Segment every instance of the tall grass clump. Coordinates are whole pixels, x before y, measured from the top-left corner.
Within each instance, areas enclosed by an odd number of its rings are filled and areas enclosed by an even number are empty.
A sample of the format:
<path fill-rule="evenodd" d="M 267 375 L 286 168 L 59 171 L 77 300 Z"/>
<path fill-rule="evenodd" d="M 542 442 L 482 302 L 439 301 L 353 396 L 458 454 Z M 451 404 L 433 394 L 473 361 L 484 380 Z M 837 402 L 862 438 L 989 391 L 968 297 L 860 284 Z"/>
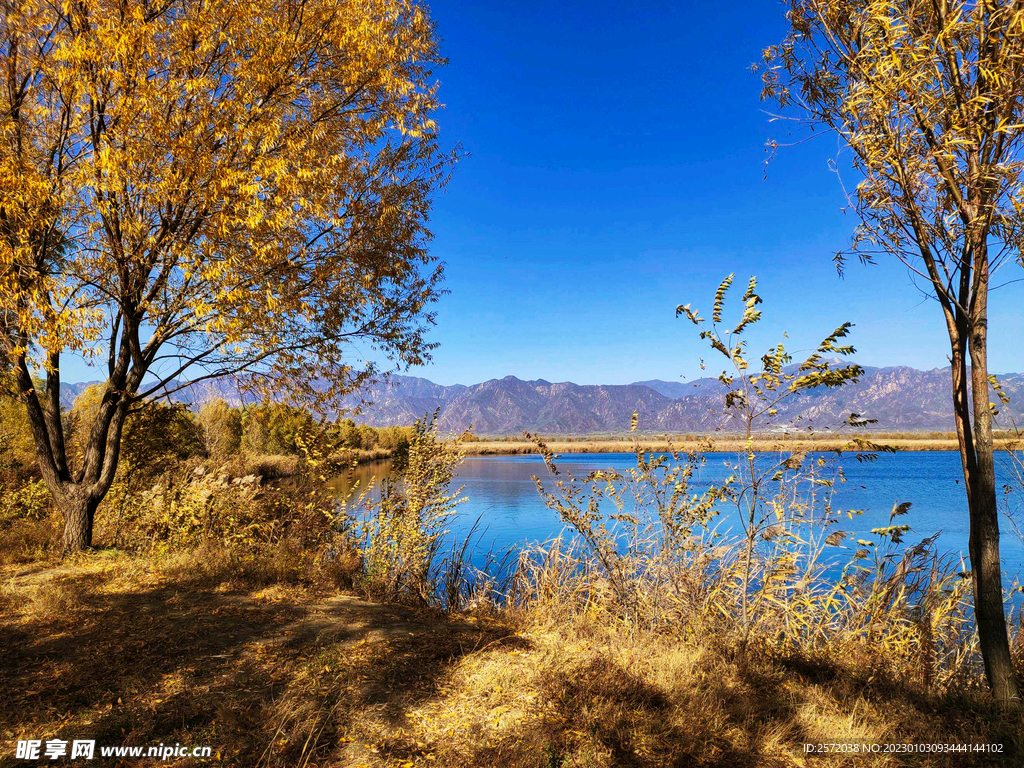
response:
<path fill-rule="evenodd" d="M 359 538 L 363 562 L 363 585 L 369 593 L 386 600 L 410 600 L 423 603 L 435 603 L 441 583 L 463 564 L 461 559 L 445 561 L 442 551 L 445 534 L 458 505 L 463 501 L 462 488 L 452 489 L 453 479 L 464 455 L 458 439 L 444 440 L 439 437 L 435 412 L 417 421 L 413 427 L 406 458 L 400 465 L 398 475 L 383 478 L 378 498 L 370 500 L 365 492 L 359 499 L 362 520 Z"/>
<path fill-rule="evenodd" d="M 340 506 L 339 515 L 352 522 L 353 537 L 361 563 L 358 585 L 370 598 L 427 606 L 449 612 L 471 609 L 479 611 L 494 611 L 505 598 L 515 562 L 514 551 L 499 553 L 478 551 L 480 535 L 479 519 L 460 536 L 449 527 L 465 498 L 462 486 L 454 487 L 454 479 L 464 457 L 463 435 L 440 436 L 436 412 L 424 416 L 412 427 L 407 450 L 394 464 L 393 472 L 382 479 L 376 493 L 373 487 L 354 487 Z"/>

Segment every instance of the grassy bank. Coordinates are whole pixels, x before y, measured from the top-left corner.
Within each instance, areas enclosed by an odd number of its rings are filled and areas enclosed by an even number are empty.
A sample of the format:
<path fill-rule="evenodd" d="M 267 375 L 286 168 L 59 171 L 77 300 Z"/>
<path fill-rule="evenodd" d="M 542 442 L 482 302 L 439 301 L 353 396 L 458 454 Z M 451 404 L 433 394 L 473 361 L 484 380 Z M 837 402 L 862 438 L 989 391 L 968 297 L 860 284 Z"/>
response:
<path fill-rule="evenodd" d="M 3 567 L 0 630 L 7 652 L 0 668 L 0 726 L 8 759 L 18 738 L 95 738 L 98 745 L 210 745 L 216 760 L 171 760 L 165 765 L 328 766 L 574 767 L 669 766 L 844 766 L 850 757 L 806 757 L 804 743 L 846 740 L 898 743 L 1000 743 L 1003 755 L 959 754 L 876 757 L 860 765 L 973 766 L 1013 764 L 1023 745 L 1019 714 L 995 709 L 980 688 L 968 686 L 954 692 L 929 692 L 896 678 L 866 647 L 859 652 L 807 654 L 766 641 L 742 655 L 719 635 L 636 631 L 596 614 L 567 622 L 541 608 L 444 614 L 433 609 L 374 603 L 327 585 L 297 580 L 285 569 L 241 568 L 239 559 L 220 549 L 157 558 L 102 551 L 68 561 Z M 106 760 L 103 765 L 138 766 L 138 759 Z"/>
<path fill-rule="evenodd" d="M 841 438 L 821 437 L 811 439 L 796 437 L 757 437 L 748 445 L 746 440 L 738 438 L 686 438 L 670 441 L 663 439 L 641 439 L 640 444 L 645 451 L 664 452 L 668 451 L 735 452 L 751 449 L 757 452 L 823 452 L 864 450 L 862 441 L 889 447 L 898 451 L 958 451 L 958 443 L 954 436 L 933 437 L 873 435 L 861 435 L 856 437 L 846 436 Z M 554 439 L 546 443 L 551 450 L 559 454 L 582 453 L 633 453 L 634 443 L 628 439 L 597 439 L 579 438 L 574 440 Z M 467 455 L 512 455 L 538 453 L 537 445 L 526 441 L 484 440 L 464 443 Z M 997 451 L 1020 450 L 1020 439 L 1002 438 L 995 441 Z"/>
<path fill-rule="evenodd" d="M 275 480 L 298 476 L 302 470 L 302 458 L 296 455 L 256 454 L 235 457 L 219 466 L 218 470 L 237 477 L 254 476 L 266 480 Z M 338 469 L 356 464 L 368 464 L 393 458 L 395 451 L 391 449 L 374 448 L 372 449 L 350 449 L 337 452 L 326 458 L 326 464 Z"/>

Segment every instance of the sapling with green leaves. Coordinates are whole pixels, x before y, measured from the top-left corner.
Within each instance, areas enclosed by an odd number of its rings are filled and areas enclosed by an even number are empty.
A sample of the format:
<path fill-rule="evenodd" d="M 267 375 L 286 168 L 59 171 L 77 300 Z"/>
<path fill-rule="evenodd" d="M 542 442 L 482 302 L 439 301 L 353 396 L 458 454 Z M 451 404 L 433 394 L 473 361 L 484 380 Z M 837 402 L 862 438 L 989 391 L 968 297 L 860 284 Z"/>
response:
<path fill-rule="evenodd" d="M 854 363 L 837 365 L 827 355 L 849 356 L 855 353 L 854 347 L 840 342 L 849 335 L 852 323 L 843 323 L 824 339 L 810 355 L 794 369 L 790 367 L 792 357 L 781 342 L 760 357 L 761 369 L 751 374 L 745 333 L 762 318 L 756 277 L 751 276 L 742 298 L 742 315 L 731 327 L 725 323 L 725 304 L 735 276 L 731 274 L 719 284 L 715 293 L 710 323 L 688 304 L 677 307 L 676 316 L 684 316 L 700 329 L 700 338 L 727 360 L 730 366 L 717 377 L 724 387 L 725 414 L 731 423 L 737 424 L 746 441 L 746 449 L 732 466 L 735 475 L 729 478 L 744 534 L 741 600 L 741 619 L 745 642 L 750 630 L 750 586 L 754 572 L 757 541 L 795 540 L 797 535 L 792 529 L 793 523 L 808 522 L 813 516 L 815 491 L 819 486 L 832 489 L 832 480 L 815 476 L 813 468 L 808 476 L 800 477 L 808 457 L 780 452 L 777 460 L 760 464 L 752 447 L 755 432 L 776 426 L 780 408 L 786 401 L 818 387 L 836 388 L 858 380 L 864 370 Z M 811 504 L 801 502 L 795 491 L 806 483 L 811 491 Z M 853 413 L 848 422 L 867 423 Z M 762 575 L 768 579 L 777 573 L 770 567 Z M 811 463 L 823 468 L 825 461 L 819 458 Z M 833 513 L 829 504 L 825 506 L 826 517 Z M 782 570 L 795 568 L 795 561 Z"/>

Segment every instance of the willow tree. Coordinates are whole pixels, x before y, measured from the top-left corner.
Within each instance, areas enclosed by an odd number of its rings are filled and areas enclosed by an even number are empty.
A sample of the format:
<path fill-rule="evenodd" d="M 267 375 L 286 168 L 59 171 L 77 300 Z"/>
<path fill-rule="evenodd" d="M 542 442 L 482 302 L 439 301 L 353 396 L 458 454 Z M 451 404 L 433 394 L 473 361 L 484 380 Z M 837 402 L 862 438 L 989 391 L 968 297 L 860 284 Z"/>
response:
<path fill-rule="evenodd" d="M 790 31 L 783 43 L 765 50 L 764 97 L 778 101 L 786 115 L 839 135 L 859 178 L 854 201 L 860 220 L 850 250 L 836 256 L 840 270 L 848 253 L 870 262 L 882 254 L 901 260 L 938 304 L 949 336 L 952 399 L 970 516 L 969 546 L 977 623 L 987 677 L 995 698 L 1005 701 L 1019 697 L 1008 641 L 1001 582 L 998 515 L 993 453 L 993 414 L 987 356 L 989 290 L 997 270 L 1021 259 L 1024 156 L 1024 2 L 984 0 L 788 0 Z"/>
<path fill-rule="evenodd" d="M 0 343 L 14 370 L 43 476 L 65 518 L 64 546 L 71 551 L 90 546 L 94 513 L 114 479 L 126 416 L 153 395 L 164 396 L 212 377 L 231 376 L 265 393 L 331 397 L 358 385 L 377 368 L 351 359 L 373 347 L 389 367 L 422 362 L 431 352 L 423 333 L 434 318 L 428 307 L 439 293 L 440 267 L 427 250 L 430 194 L 446 180 L 452 157 L 440 151 L 433 117 L 438 106 L 432 71 L 440 62 L 433 25 L 422 7 L 408 0 L 0 0 Z M 70 356 L 85 356 L 106 376 L 80 461 L 68 455 L 60 405 L 61 364 Z"/>

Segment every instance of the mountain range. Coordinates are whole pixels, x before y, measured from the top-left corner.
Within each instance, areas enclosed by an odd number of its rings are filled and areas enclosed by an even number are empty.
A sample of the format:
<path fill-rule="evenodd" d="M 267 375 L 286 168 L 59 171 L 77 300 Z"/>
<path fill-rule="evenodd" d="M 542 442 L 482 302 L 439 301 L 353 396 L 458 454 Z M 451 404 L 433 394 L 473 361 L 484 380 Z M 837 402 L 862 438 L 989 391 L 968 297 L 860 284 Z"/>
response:
<path fill-rule="evenodd" d="M 471 385 L 442 385 L 417 377 L 395 375 L 343 400 L 340 408 L 358 422 L 374 426 L 406 424 L 438 409 L 441 429 L 461 432 L 467 428 L 480 435 L 516 435 L 526 430 L 547 434 L 584 435 L 627 432 L 634 410 L 638 414 L 641 433 L 704 433 L 739 430 L 733 415 L 724 408 L 724 388 L 715 377 L 684 381 L 647 380 L 624 385 L 580 385 L 570 382 L 553 383 L 542 379 L 527 381 L 511 376 Z M 948 368 L 923 371 L 904 366 L 866 367 L 860 380 L 837 389 L 817 388 L 790 397 L 771 421 L 756 426 L 762 429 L 836 429 L 852 412 L 877 421 L 866 428 L 883 431 L 948 431 L 953 429 Z M 1024 374 L 1000 374 L 999 381 L 1010 402 L 999 407 L 998 427 L 1024 423 Z M 196 405 L 218 396 L 237 404 L 239 397 L 231 382 L 209 382 L 198 391 L 178 393 L 176 399 Z M 61 397 L 68 406 L 87 384 L 65 384 Z"/>

